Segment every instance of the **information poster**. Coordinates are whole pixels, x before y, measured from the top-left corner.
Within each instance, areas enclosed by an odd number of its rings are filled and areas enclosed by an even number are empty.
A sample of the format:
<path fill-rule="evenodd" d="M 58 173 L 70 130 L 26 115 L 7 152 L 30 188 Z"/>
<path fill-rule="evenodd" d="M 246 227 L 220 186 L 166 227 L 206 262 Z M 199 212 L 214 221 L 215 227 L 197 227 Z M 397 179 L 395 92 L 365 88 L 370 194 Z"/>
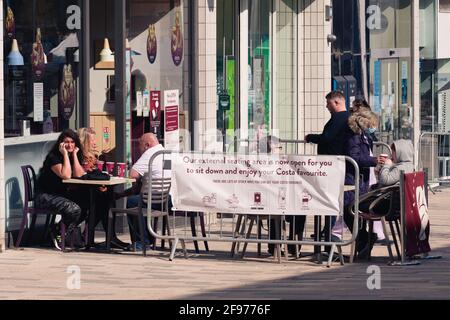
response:
<path fill-rule="evenodd" d="M 164 139 L 164 143 L 165 149 L 179 151 L 179 90 L 168 90 L 164 92 L 164 112 L 165 124 L 164 128 L 165 132 Z"/>
<path fill-rule="evenodd" d="M 43 103 L 44 97 L 44 90 L 43 83 L 34 83 L 33 86 L 33 102 L 34 100 L 33 107 L 33 119 L 35 122 L 39 122 L 44 121 Z"/>
<path fill-rule="evenodd" d="M 381 62 L 379 61 L 375 61 L 374 64 L 374 84 L 373 103 L 374 111 L 379 114 L 381 113 Z"/>
<path fill-rule="evenodd" d="M 172 197 L 175 210 L 188 211 L 202 211 L 254 214 L 321 215 L 337 215 L 342 214 L 345 171 L 345 156 L 252 155 L 233 155 L 181 153 L 172 155 Z"/>
<path fill-rule="evenodd" d="M 150 123 L 151 131 L 159 137 L 160 139 L 161 135 L 161 128 L 160 130 L 161 124 L 161 92 L 159 91 L 151 91 L 150 94 Z"/>

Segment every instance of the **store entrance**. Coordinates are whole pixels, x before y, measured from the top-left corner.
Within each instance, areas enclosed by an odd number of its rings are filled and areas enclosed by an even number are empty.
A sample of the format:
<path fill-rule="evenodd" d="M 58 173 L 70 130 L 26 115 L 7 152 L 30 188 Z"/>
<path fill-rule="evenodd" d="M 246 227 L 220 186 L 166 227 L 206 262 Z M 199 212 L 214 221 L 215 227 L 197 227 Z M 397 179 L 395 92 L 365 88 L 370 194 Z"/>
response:
<path fill-rule="evenodd" d="M 412 137 L 412 132 L 413 114 L 410 102 L 409 69 L 409 61 L 405 58 L 379 58 L 373 62 L 371 71 L 372 77 L 373 92 L 372 101 L 372 108 L 379 116 L 380 121 L 379 126 L 379 136 L 380 140 L 388 142 L 402 138 L 409 139 Z"/>

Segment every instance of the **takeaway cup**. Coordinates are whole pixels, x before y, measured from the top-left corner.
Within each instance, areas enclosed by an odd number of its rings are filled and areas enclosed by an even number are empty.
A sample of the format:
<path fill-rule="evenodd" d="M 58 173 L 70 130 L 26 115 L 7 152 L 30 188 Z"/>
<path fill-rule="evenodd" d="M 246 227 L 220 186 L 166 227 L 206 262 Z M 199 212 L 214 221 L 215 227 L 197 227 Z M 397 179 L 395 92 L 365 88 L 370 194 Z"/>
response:
<path fill-rule="evenodd" d="M 124 177 L 125 175 L 125 167 L 126 169 L 125 163 L 117 163 L 117 176 L 120 177 Z"/>
<path fill-rule="evenodd" d="M 108 174 L 113 175 L 114 169 L 114 167 L 115 163 L 113 162 L 106 162 L 106 166 Z"/>
<path fill-rule="evenodd" d="M 98 170 L 103 171 L 104 163 L 104 161 L 97 161 L 97 166 Z"/>

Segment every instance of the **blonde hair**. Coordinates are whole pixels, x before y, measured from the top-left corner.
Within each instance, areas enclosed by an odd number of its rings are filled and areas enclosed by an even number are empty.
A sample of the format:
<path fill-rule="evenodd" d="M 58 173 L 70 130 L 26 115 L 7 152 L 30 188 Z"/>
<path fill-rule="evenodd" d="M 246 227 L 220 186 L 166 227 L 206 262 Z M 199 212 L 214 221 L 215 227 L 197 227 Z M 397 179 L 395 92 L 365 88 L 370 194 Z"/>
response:
<path fill-rule="evenodd" d="M 88 128 L 84 127 L 79 129 L 78 130 L 78 136 L 79 134 L 81 144 L 83 148 L 83 154 L 86 159 L 96 159 L 99 155 L 97 150 L 93 148 L 92 144 L 91 143 L 91 136 L 95 135 L 95 132 L 93 128 Z"/>
<path fill-rule="evenodd" d="M 365 130 L 369 128 L 374 128 L 378 127 L 379 119 L 378 121 L 378 116 L 373 112 L 364 108 L 362 108 L 357 112 L 353 113 L 349 118 L 348 122 L 350 129 L 354 132 L 358 134 L 361 134 L 363 130 Z"/>

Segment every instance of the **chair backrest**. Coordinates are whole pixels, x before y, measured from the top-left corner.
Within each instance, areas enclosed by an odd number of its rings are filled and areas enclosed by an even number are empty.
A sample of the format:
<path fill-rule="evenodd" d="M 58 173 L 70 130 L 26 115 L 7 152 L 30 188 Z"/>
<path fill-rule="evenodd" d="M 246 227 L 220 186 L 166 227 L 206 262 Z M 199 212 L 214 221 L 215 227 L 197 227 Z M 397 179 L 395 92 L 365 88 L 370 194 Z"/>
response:
<path fill-rule="evenodd" d="M 24 165 L 26 166 L 21 166 L 22 173 L 24 181 L 24 209 L 28 208 L 29 204 L 30 201 L 34 201 L 35 192 L 36 176 L 35 172 L 32 166 L 30 165 Z"/>
<path fill-rule="evenodd" d="M 151 189 L 149 192 L 149 175 L 147 172 L 142 179 L 141 196 L 143 203 L 147 204 L 151 196 L 152 204 L 166 204 L 168 200 L 171 184 L 171 177 L 165 178 L 153 178 L 152 181 Z"/>
<path fill-rule="evenodd" d="M 360 196 L 359 203 L 359 212 L 374 215 L 380 216 L 385 216 L 391 214 L 395 208 L 395 199 L 399 194 L 399 185 L 397 184 L 395 185 L 389 186 L 376 189 L 366 193 Z M 352 214 L 354 209 L 352 203 L 351 207 Z"/>

